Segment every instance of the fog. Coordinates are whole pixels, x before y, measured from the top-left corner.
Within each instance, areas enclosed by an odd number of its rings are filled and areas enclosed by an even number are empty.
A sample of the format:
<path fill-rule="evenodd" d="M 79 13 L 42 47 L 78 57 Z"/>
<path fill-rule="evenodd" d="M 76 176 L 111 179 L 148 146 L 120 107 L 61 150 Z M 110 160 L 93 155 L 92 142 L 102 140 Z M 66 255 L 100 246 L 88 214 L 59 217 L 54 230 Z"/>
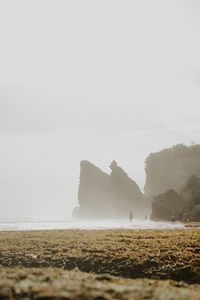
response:
<path fill-rule="evenodd" d="M 145 182 L 144 162 L 149 153 L 180 143 L 200 142 L 200 6 L 199 0 L 177 1 L 132 1 L 105 0 L 97 1 L 53 1 L 1 0 L 0 6 L 0 216 L 68 216 L 76 205 L 79 179 L 79 166 L 81 160 L 89 160 L 106 172 L 110 172 L 108 166 L 114 160 L 137 182 L 142 190 Z"/>

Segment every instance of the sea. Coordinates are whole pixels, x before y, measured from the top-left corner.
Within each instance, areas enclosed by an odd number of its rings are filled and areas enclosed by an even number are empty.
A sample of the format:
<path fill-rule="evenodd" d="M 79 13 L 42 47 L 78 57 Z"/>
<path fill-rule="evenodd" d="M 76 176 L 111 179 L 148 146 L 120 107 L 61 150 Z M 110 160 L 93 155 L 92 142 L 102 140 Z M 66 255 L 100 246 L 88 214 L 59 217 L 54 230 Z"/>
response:
<path fill-rule="evenodd" d="M 42 230 L 65 229 L 84 229 L 88 230 L 95 229 L 152 229 L 168 229 L 185 228 L 182 222 L 176 222 L 173 224 L 169 222 L 162 222 L 158 221 L 156 222 L 149 220 L 142 220 L 136 219 L 131 222 L 127 219 L 104 219 L 106 220 L 100 219 L 101 220 L 93 219 L 92 220 L 86 219 L 64 218 L 43 218 L 28 217 L 24 218 L 0 218 L 0 231 L 8 231 L 31 230 Z"/>

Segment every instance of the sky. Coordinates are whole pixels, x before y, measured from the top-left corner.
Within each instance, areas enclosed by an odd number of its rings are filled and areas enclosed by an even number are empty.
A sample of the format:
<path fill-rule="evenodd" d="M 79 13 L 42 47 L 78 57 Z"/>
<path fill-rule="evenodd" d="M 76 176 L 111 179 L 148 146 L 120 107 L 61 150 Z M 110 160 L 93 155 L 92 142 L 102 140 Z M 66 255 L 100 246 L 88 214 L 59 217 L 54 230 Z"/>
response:
<path fill-rule="evenodd" d="M 179 143 L 190 145 L 192 141 L 200 144 L 200 2 L 196 0 L 129 0 L 79 0 L 0 0 L 0 216 L 49 216 L 53 217 L 68 216 L 77 204 L 77 195 L 79 180 L 80 160 L 89 160 L 109 174 L 109 163 L 114 160 L 137 182 L 142 190 L 145 182 L 145 158 L 151 153 Z"/>

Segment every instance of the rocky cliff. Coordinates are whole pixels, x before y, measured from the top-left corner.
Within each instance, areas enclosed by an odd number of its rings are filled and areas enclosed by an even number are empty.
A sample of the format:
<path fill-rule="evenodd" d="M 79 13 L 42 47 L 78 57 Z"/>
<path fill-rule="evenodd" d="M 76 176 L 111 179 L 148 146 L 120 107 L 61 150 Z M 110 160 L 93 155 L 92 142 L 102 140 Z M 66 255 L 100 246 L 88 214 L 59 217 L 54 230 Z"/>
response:
<path fill-rule="evenodd" d="M 185 201 L 185 207 L 184 209 L 185 211 L 189 216 L 192 221 L 200 221 L 200 177 L 198 177 L 194 175 L 194 176 L 191 177 L 183 189 L 180 194 L 183 198 Z"/>
<path fill-rule="evenodd" d="M 111 174 L 107 174 L 92 164 L 88 161 L 82 161 L 80 167 L 80 179 L 78 195 L 79 205 L 74 211 L 74 215 L 84 217 L 114 218 L 119 217 L 127 217 L 131 209 L 135 217 L 143 217 L 148 213 L 153 198 L 151 219 L 170 220 L 172 215 L 176 215 L 179 220 L 183 217 L 183 213 L 187 213 L 190 217 L 190 219 L 196 221 L 200 219 L 200 145 L 195 145 L 187 146 L 180 144 L 168 149 L 165 149 L 157 153 L 152 153 L 147 157 L 145 171 L 146 171 L 145 198 L 138 186 L 114 160 L 110 166 L 111 170 Z"/>
<path fill-rule="evenodd" d="M 186 214 L 190 221 L 200 221 L 200 179 L 196 176 L 192 176 L 188 181 L 182 190 L 179 194 L 173 190 L 169 190 L 166 192 L 153 197 L 152 205 L 152 209 L 151 220 L 164 220 L 169 221 L 174 214 L 177 220 L 183 220 L 183 215 Z"/>
<path fill-rule="evenodd" d="M 96 217 L 101 216 L 103 210 L 105 211 L 105 215 L 109 214 L 112 204 L 112 200 L 110 196 L 110 176 L 104 172 L 88 161 L 81 161 L 80 166 L 80 179 L 78 193 L 78 199 L 80 207 L 77 211 L 79 216 L 90 217 Z"/>
<path fill-rule="evenodd" d="M 200 176 L 200 145 L 196 144 L 196 145 L 187 146 L 180 144 L 168 149 L 165 149 L 159 152 L 155 153 L 151 153 L 147 158 L 145 162 L 146 166 L 145 168 L 146 174 L 146 181 L 144 189 L 146 196 L 152 195 L 153 196 L 164 192 L 170 189 L 174 189 L 176 192 L 180 192 L 182 188 L 192 175 Z"/>
<path fill-rule="evenodd" d="M 92 164 L 88 161 L 81 161 L 80 168 L 80 180 L 78 194 L 78 198 L 80 207 L 76 208 L 74 212 L 74 215 L 82 217 L 93 217 L 106 218 L 127 217 L 130 211 L 132 209 L 134 217 L 140 217 L 144 215 L 144 197 L 140 190 L 138 185 L 125 173 L 123 169 L 119 167 L 115 161 L 112 162 L 110 166 L 111 170 L 111 174 L 109 175 Z"/>
<path fill-rule="evenodd" d="M 158 220 L 170 221 L 172 216 L 176 216 L 176 219 L 182 220 L 183 211 L 184 211 L 185 202 L 183 198 L 177 193 L 173 190 L 169 190 L 164 193 L 154 196 L 152 203 L 152 210 L 151 219 L 155 221 Z"/>

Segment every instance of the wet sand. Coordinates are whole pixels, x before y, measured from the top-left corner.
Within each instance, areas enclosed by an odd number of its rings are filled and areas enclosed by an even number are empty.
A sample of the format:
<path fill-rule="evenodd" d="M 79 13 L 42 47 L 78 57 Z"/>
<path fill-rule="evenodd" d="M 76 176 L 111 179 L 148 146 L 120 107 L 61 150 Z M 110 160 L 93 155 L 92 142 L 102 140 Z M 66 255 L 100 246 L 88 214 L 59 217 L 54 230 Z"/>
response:
<path fill-rule="evenodd" d="M 0 232 L 0 274 L 4 274 L 4 284 L 10 280 L 15 280 L 11 283 L 17 288 L 21 281 L 14 278 L 9 279 L 7 274 L 12 270 L 13 277 L 19 272 L 19 266 L 26 267 L 21 270 L 25 273 L 25 277 L 29 276 L 32 272 L 36 272 L 34 268 L 41 272 L 41 276 L 45 276 L 50 272 L 53 277 L 60 272 L 65 272 L 60 270 L 72 270 L 72 273 L 76 272 L 76 277 L 67 271 L 64 276 L 72 276 L 75 285 L 78 281 L 77 276 L 87 284 L 88 279 L 87 274 L 81 272 L 90 272 L 98 274 L 110 274 L 108 276 L 117 276 L 119 278 L 103 279 L 103 283 L 108 287 L 112 280 L 117 280 L 118 284 L 129 290 L 128 286 L 131 279 L 131 285 L 139 284 L 142 290 L 150 285 L 152 290 L 164 288 L 166 284 L 169 289 L 177 285 L 178 287 L 177 297 L 179 297 L 183 286 L 189 291 L 191 286 L 186 284 L 197 284 L 195 289 L 200 293 L 200 229 L 194 228 L 188 228 L 186 229 L 162 230 L 130 230 L 126 229 L 116 230 L 63 230 Z M 97 299 L 118 299 L 112 296 L 105 294 L 100 293 L 103 298 Z M 172 281 L 160 281 L 160 279 L 170 279 L 178 281 L 183 281 L 186 283 L 172 283 Z M 88 293 L 79 290 L 79 294 L 83 292 L 82 296 L 88 295 L 85 299 L 91 299 Z M 90 274 L 92 280 L 99 282 L 95 274 Z M 36 287 L 40 283 L 33 280 L 31 284 Z M 67 299 L 75 299 L 72 292 Z M 125 298 L 117 298 L 120 299 L 133 299 L 132 296 Z M 1 276 L 0 283 L 1 288 L 3 280 Z M 59 282 L 58 276 L 56 277 L 55 282 Z M 54 268 L 49 272 L 48 267 Z M 173 298 L 176 299 L 190 299 L 188 298 Z M 148 279 L 155 279 L 155 281 L 148 281 Z M 142 296 L 134 299 L 143 299 Z M 18 268 L 12 268 L 18 265 Z"/>

